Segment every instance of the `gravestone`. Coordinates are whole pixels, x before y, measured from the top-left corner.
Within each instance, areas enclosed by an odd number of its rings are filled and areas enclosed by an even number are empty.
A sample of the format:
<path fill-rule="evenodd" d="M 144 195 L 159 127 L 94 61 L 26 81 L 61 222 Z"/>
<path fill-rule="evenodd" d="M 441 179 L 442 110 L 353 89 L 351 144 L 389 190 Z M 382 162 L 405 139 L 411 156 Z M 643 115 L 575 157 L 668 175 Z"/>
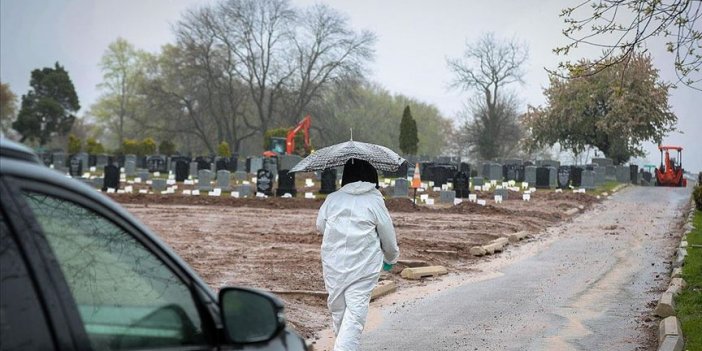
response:
<path fill-rule="evenodd" d="M 190 162 L 189 165 L 189 174 L 193 176 L 193 177 L 197 174 L 198 170 L 198 163 L 196 162 Z"/>
<path fill-rule="evenodd" d="M 154 155 L 147 157 L 147 168 L 149 172 L 160 172 L 167 173 L 168 171 L 167 163 L 165 157 L 158 155 Z"/>
<path fill-rule="evenodd" d="M 125 172 L 126 176 L 130 177 L 134 177 L 136 174 L 136 165 L 135 161 L 131 160 L 127 160 L 129 161 L 125 161 Z"/>
<path fill-rule="evenodd" d="M 450 178 L 455 174 L 456 170 L 454 166 L 448 165 L 435 165 L 429 166 L 426 170 L 427 175 L 422 175 L 422 179 L 434 182 L 434 186 L 439 187 L 447 183 Z"/>
<path fill-rule="evenodd" d="M 111 156 L 111 158 L 109 162 L 116 165 L 121 168 L 125 166 L 125 156 L 123 155 L 118 155 L 116 156 Z"/>
<path fill-rule="evenodd" d="M 137 168 L 139 168 L 146 169 L 147 167 L 147 161 L 146 163 L 147 157 L 145 156 L 138 156 L 136 157 L 137 163 L 136 162 Z"/>
<path fill-rule="evenodd" d="M 201 156 L 200 156 L 195 159 L 195 161 L 197 164 L 197 171 L 203 170 L 210 170 L 211 172 L 211 163 L 209 159 Z"/>
<path fill-rule="evenodd" d="M 280 155 L 279 158 L 279 169 L 284 170 L 290 170 L 296 165 L 303 159 L 301 156 L 297 155 Z"/>
<path fill-rule="evenodd" d="M 229 170 L 230 165 L 229 164 L 230 160 L 228 158 L 222 157 L 217 157 L 215 161 L 215 169 L 217 172 L 221 170 Z"/>
<path fill-rule="evenodd" d="M 62 170 L 66 168 L 67 164 L 66 154 L 63 152 L 54 152 L 52 155 L 52 165 L 53 163 L 55 169 L 59 169 Z"/>
<path fill-rule="evenodd" d="M 605 179 L 609 181 L 615 181 L 617 180 L 616 167 L 612 165 L 611 166 L 607 166 L 605 167 L 606 171 L 605 175 Z"/>
<path fill-rule="evenodd" d="M 598 186 L 604 184 L 606 180 L 606 169 L 605 167 L 601 167 L 597 166 L 599 167 L 594 167 L 595 177 L 595 185 Z"/>
<path fill-rule="evenodd" d="M 109 164 L 109 156 L 105 154 L 98 154 L 96 158 L 96 165 L 94 165 L 98 168 L 101 168 Z"/>
<path fill-rule="evenodd" d="M 502 165 L 497 163 L 487 163 L 483 165 L 483 176 L 488 180 L 492 180 L 503 181 L 503 172 Z"/>
<path fill-rule="evenodd" d="M 106 191 L 108 188 L 119 189 L 120 179 L 120 171 L 118 167 L 114 165 L 105 165 L 104 168 L 104 182 L 102 188 L 103 191 Z"/>
<path fill-rule="evenodd" d="M 189 174 L 190 168 L 188 162 L 184 160 L 177 160 L 175 163 L 175 178 L 176 182 L 185 182 L 183 181 L 189 178 L 190 172 Z"/>
<path fill-rule="evenodd" d="M 409 195 L 409 181 L 405 178 L 399 178 L 395 180 L 395 184 L 393 190 L 393 197 L 395 198 L 404 197 L 408 197 Z"/>
<path fill-rule="evenodd" d="M 248 197 L 252 196 L 252 186 L 249 184 L 242 184 L 237 187 L 237 193 L 238 191 L 240 197 Z"/>
<path fill-rule="evenodd" d="M 151 187 L 154 192 L 158 194 L 159 194 L 163 191 L 166 190 L 167 184 L 167 183 L 166 179 L 156 178 L 152 180 L 152 182 Z"/>
<path fill-rule="evenodd" d="M 638 184 L 640 183 L 639 178 L 640 176 L 639 169 L 638 165 L 631 164 L 630 166 L 629 164 L 630 178 L 630 182 L 633 184 Z"/>
<path fill-rule="evenodd" d="M 259 169 L 257 173 L 256 191 L 264 194 L 270 196 L 274 193 L 272 191 L 274 180 L 273 173 L 269 170 L 265 169 Z"/>
<path fill-rule="evenodd" d="M 407 177 L 412 178 L 414 174 L 416 166 L 416 163 L 408 163 L 407 170 Z M 421 167 L 420 170 L 421 172 Z"/>
<path fill-rule="evenodd" d="M 295 173 L 290 173 L 287 169 L 283 169 L 279 171 L 278 178 L 278 187 L 276 190 L 276 196 L 282 196 L 288 193 L 294 197 L 295 197 L 297 192 L 295 182 Z"/>
<path fill-rule="evenodd" d="M 84 172 L 88 170 L 89 168 L 89 155 L 85 152 L 80 152 L 75 155 L 80 159 L 81 168 L 83 171 Z"/>
<path fill-rule="evenodd" d="M 239 154 L 237 153 L 232 153 L 232 155 L 229 159 L 229 168 L 228 170 L 233 173 L 240 169 L 239 167 L 238 169 L 239 163 L 238 164 L 239 158 L 238 160 Z"/>
<path fill-rule="evenodd" d="M 583 168 L 575 166 L 571 166 L 570 175 L 570 181 L 571 185 L 575 188 L 578 188 L 582 186 L 582 176 Z"/>
<path fill-rule="evenodd" d="M 237 162 L 237 167 L 236 171 L 248 172 L 247 167 L 247 163 L 245 159 L 238 159 Z"/>
<path fill-rule="evenodd" d="M 547 189 L 551 187 L 551 180 L 550 182 L 551 170 L 554 168 L 548 167 L 536 167 L 536 178 L 535 187 L 542 189 Z"/>
<path fill-rule="evenodd" d="M 502 188 L 500 189 L 495 189 L 494 194 L 495 195 L 499 195 L 501 196 L 503 201 L 504 201 L 508 200 L 509 194 L 509 193 L 508 189 Z"/>
<path fill-rule="evenodd" d="M 524 174 L 525 174 L 524 178 L 524 182 L 528 182 L 529 186 L 534 186 L 536 185 L 537 177 L 537 167 L 533 166 L 527 166 L 523 169 L 525 169 Z"/>
<path fill-rule="evenodd" d="M 459 172 L 463 172 L 464 173 L 470 177 L 471 168 L 470 164 L 465 162 L 461 162 L 459 166 Z"/>
<path fill-rule="evenodd" d="M 46 152 L 42 152 L 38 153 L 38 156 L 44 165 L 48 167 L 49 166 L 52 164 L 52 156 L 50 153 Z"/>
<path fill-rule="evenodd" d="M 211 183 L 212 179 L 212 174 L 211 170 L 207 169 L 202 169 L 198 171 L 198 181 L 197 186 L 198 190 L 203 191 L 211 191 L 212 189 Z"/>
<path fill-rule="evenodd" d="M 97 155 L 89 154 L 88 159 L 89 168 L 90 167 L 96 167 L 97 161 Z"/>
<path fill-rule="evenodd" d="M 454 189 L 456 193 L 456 197 L 461 198 L 467 198 L 470 193 L 470 186 L 469 169 L 467 173 L 462 171 L 458 172 L 454 175 L 453 181 Z"/>
<path fill-rule="evenodd" d="M 407 162 L 403 162 L 398 168 L 396 171 L 383 171 L 383 176 L 386 178 L 406 178 L 407 176 L 408 169 L 409 165 Z"/>
<path fill-rule="evenodd" d="M 133 154 L 128 154 L 126 155 L 125 156 L 125 166 L 126 168 L 126 163 L 130 161 L 134 162 L 136 168 L 137 164 L 137 156 Z"/>
<path fill-rule="evenodd" d="M 234 172 L 234 176 L 235 180 L 239 181 L 243 181 L 247 180 L 248 176 L 248 174 L 246 171 L 242 170 L 236 170 L 238 171 Z"/>
<path fill-rule="evenodd" d="M 328 194 L 332 193 L 336 191 L 337 173 L 337 169 L 324 169 L 321 174 L 321 185 L 320 194 Z"/>
<path fill-rule="evenodd" d="M 456 192 L 452 190 L 442 190 L 440 193 L 439 203 L 452 204 L 453 206 L 456 196 Z"/>
<path fill-rule="evenodd" d="M 92 180 L 92 184 L 95 188 L 100 189 L 106 192 L 106 188 L 103 190 L 104 180 L 104 178 L 102 177 L 97 177 L 93 179 Z M 88 180 L 90 180 L 89 178 Z"/>
<path fill-rule="evenodd" d="M 569 166 L 562 166 L 558 168 L 557 177 L 557 187 L 563 189 L 569 188 L 568 187 L 570 182 L 571 174 L 571 167 Z"/>
<path fill-rule="evenodd" d="M 555 160 L 537 160 L 536 162 L 536 166 L 539 167 L 552 167 L 556 169 L 558 169 L 560 166 L 560 162 Z"/>
<path fill-rule="evenodd" d="M 595 181 L 596 175 L 595 171 L 589 170 L 583 170 L 582 173 L 581 182 L 580 187 L 590 190 L 595 189 Z"/>
<path fill-rule="evenodd" d="M 517 182 L 524 182 L 524 166 L 520 164 L 508 164 L 503 166 L 503 178 L 508 181 L 513 180 Z"/>
<path fill-rule="evenodd" d="M 592 158 L 592 162 L 593 164 L 597 164 L 600 167 L 614 166 L 613 160 L 608 158 Z"/>
<path fill-rule="evenodd" d="M 485 182 L 483 177 L 479 176 L 475 176 L 474 178 L 473 176 L 473 186 L 483 186 Z"/>
<path fill-rule="evenodd" d="M 216 174 L 216 187 L 221 189 L 224 191 L 229 191 L 230 189 L 230 178 L 231 174 L 228 170 L 224 169 L 220 170 L 218 170 Z"/>
<path fill-rule="evenodd" d="M 76 153 L 75 155 L 71 156 L 69 162 L 69 174 L 73 177 L 80 177 L 83 173 L 83 169 L 81 160 Z"/>
<path fill-rule="evenodd" d="M 261 169 L 263 168 L 263 159 L 260 157 L 250 157 L 249 159 L 250 163 L 249 168 L 249 172 L 255 174 Z"/>
<path fill-rule="evenodd" d="M 150 173 L 146 170 L 142 169 L 138 169 L 137 172 L 137 176 L 142 179 L 140 180 L 143 182 L 150 179 Z"/>
<path fill-rule="evenodd" d="M 263 169 L 269 170 L 272 173 L 274 180 L 278 173 L 278 161 L 277 157 L 265 157 L 267 158 L 263 158 Z"/>
<path fill-rule="evenodd" d="M 629 183 L 631 180 L 630 170 L 628 166 L 618 165 L 620 166 L 615 166 L 616 170 L 616 178 L 617 182 L 624 183 Z"/>

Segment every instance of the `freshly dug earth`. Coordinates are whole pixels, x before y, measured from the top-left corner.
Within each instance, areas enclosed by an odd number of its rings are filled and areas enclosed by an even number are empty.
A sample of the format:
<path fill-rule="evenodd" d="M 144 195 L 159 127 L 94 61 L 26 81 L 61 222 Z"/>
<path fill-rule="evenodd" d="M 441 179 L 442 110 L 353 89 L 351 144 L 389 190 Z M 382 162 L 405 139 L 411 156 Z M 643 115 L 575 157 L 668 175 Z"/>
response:
<path fill-rule="evenodd" d="M 109 194 L 113 199 L 119 202 L 151 228 L 197 271 L 214 290 L 231 285 L 244 285 L 273 291 L 288 290 L 325 291 L 320 260 L 320 249 L 322 238 L 315 229 L 316 212 L 323 200 L 292 198 L 241 199 L 225 197 L 139 194 Z M 597 201 L 591 195 L 568 193 L 536 192 L 529 203 L 518 200 L 511 200 L 485 206 L 464 202 L 458 205 L 416 206 L 408 199 L 387 199 L 386 204 L 392 215 L 403 260 L 422 260 L 430 264 L 444 265 L 452 272 L 467 272 L 478 258 L 469 255 L 470 248 L 519 231 L 529 231 L 533 237 L 547 227 L 555 225 L 568 218 L 562 211 L 575 207 L 587 208 Z M 325 297 L 305 294 L 282 294 L 290 324 L 306 338 L 314 338 L 318 332 L 330 326 Z M 406 286 L 425 283 L 404 280 L 399 276 L 402 266 L 398 264 L 387 278 L 396 281 L 400 289 Z"/>

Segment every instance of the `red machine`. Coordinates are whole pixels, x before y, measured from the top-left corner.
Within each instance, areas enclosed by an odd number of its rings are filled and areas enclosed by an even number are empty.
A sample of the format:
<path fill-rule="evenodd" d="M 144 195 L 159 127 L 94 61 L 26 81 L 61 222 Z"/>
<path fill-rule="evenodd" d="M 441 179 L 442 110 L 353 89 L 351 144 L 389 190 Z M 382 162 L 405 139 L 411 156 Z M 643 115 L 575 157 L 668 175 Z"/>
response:
<path fill-rule="evenodd" d="M 311 116 L 307 115 L 293 128 L 288 131 L 286 138 L 275 137 L 271 138 L 271 150 L 267 150 L 262 154 L 266 157 L 272 157 L 282 153 L 282 144 L 285 143 L 285 154 L 292 154 L 295 150 L 295 142 L 294 140 L 297 133 L 302 130 L 304 134 L 304 145 L 306 153 L 309 153 L 311 148 L 310 135 L 309 130 L 311 126 Z"/>
<path fill-rule="evenodd" d="M 684 177 L 684 170 L 682 167 L 682 152 L 683 148 L 678 146 L 660 146 L 658 147 L 661 152 L 661 166 L 655 170 L 656 182 L 656 186 L 686 187 L 687 183 L 686 179 Z M 671 158 L 670 153 L 671 149 L 677 151 L 677 158 Z"/>

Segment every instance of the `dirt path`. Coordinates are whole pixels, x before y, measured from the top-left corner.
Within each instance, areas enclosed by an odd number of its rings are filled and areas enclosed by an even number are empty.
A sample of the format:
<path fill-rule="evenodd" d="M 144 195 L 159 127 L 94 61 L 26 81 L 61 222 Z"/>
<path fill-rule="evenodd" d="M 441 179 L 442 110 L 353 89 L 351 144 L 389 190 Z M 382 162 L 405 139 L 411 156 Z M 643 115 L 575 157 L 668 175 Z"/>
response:
<path fill-rule="evenodd" d="M 228 285 L 244 285 L 270 290 L 305 290 L 324 291 L 319 252 L 322 238 L 316 232 L 314 224 L 321 201 L 300 199 L 242 199 L 187 196 L 134 194 L 112 196 L 157 233 L 202 276 L 205 281 L 215 290 Z M 516 199 L 484 207 L 467 202 L 456 206 L 416 207 L 407 199 L 392 199 L 387 202 L 396 228 L 402 259 L 418 259 L 447 266 L 451 272 L 468 272 L 478 260 L 469 254 L 469 248 L 518 231 L 526 230 L 536 234 L 567 219 L 562 210 L 579 206 L 588 207 L 596 201 L 590 196 L 581 194 L 538 192 L 529 204 Z M 319 338 L 319 332 L 329 327 L 325 297 L 310 295 L 281 295 L 285 301 L 289 322 L 306 338 Z M 388 278 L 396 280 L 400 289 L 427 283 L 406 281 L 399 278 L 399 273 L 403 267 L 396 267 Z M 425 252 L 425 250 L 456 251 L 450 254 Z"/>
<path fill-rule="evenodd" d="M 689 199 L 689 189 L 629 187 L 606 202 L 571 222 L 550 228 L 538 240 L 509 250 L 500 258 L 474 265 L 475 272 L 449 277 L 438 283 L 430 293 L 413 288 L 372 306 L 372 319 L 364 336 L 364 350 L 654 350 L 657 317 L 652 317 L 652 307 L 667 283 L 670 264 L 669 258 L 674 250 L 680 231 L 680 212 Z M 318 350 L 327 350 L 331 344 L 331 337 L 320 339 Z"/>

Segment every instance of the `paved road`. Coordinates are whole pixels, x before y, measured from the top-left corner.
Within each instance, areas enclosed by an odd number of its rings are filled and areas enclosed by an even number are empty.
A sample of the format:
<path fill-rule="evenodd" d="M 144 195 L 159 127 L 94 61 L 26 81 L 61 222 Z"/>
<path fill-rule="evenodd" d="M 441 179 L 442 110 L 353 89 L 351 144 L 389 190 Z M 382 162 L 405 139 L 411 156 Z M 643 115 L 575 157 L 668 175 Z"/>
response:
<path fill-rule="evenodd" d="M 644 350 L 650 347 L 651 339 L 640 321 L 651 313 L 650 302 L 656 300 L 660 290 L 667 282 L 665 277 L 669 268 L 665 261 L 673 251 L 675 242 L 669 234 L 681 207 L 689 201 L 690 189 L 628 187 L 591 211 L 552 231 L 543 242 L 533 242 L 525 245 L 542 245 L 536 253 L 507 265 L 496 278 L 465 284 L 403 306 L 399 304 L 384 310 L 381 324 L 364 334 L 363 350 Z"/>

